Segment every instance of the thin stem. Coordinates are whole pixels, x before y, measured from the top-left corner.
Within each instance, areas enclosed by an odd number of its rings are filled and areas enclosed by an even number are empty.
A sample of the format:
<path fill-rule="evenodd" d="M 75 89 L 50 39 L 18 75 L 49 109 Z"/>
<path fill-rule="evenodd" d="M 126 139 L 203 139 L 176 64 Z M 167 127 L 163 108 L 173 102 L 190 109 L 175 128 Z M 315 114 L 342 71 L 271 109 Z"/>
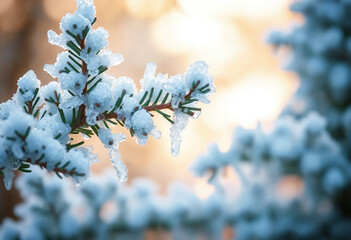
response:
<path fill-rule="evenodd" d="M 191 97 L 191 95 L 196 89 L 199 85 L 200 83 L 200 81 L 198 80 L 192 89 L 190 89 L 189 93 L 185 96 L 185 100 Z"/>
<path fill-rule="evenodd" d="M 83 75 L 85 75 L 88 79 L 88 70 L 86 62 L 83 59 L 82 61 L 82 71 Z M 85 37 L 81 38 L 79 34 L 78 37 L 78 38 L 80 42 L 80 46 L 81 50 L 85 48 Z M 88 84 L 86 82 L 85 88 L 83 89 L 83 93 L 84 95 L 87 91 Z"/>
<path fill-rule="evenodd" d="M 159 110 L 168 109 L 172 111 L 174 111 L 173 107 L 172 107 L 171 103 L 162 103 L 164 104 L 145 106 L 141 108 L 145 109 L 148 112 Z M 75 131 L 78 128 L 82 126 L 87 125 L 85 114 L 85 106 L 83 105 L 81 105 L 79 109 L 80 111 L 82 107 L 83 108 L 82 110 L 84 111 L 82 115 L 81 121 L 76 123 L 72 128 L 71 132 Z M 118 114 L 114 112 L 112 112 L 104 115 L 104 119 L 107 120 L 112 119 L 116 119 L 118 118 Z M 196 89 L 200 83 L 200 81 L 197 81 L 193 88 L 190 90 L 188 94 L 184 97 L 185 101 L 191 97 L 191 95 Z M 180 105 L 183 103 L 182 102 L 178 104 Z"/>
<path fill-rule="evenodd" d="M 67 174 L 71 176 L 85 176 L 85 174 L 83 173 L 78 173 L 74 171 L 74 169 L 69 170 L 65 168 L 54 167 L 53 171 L 58 173 Z M 47 164 L 46 162 L 40 163 L 35 163 L 35 162 L 33 163 L 31 159 L 27 159 L 26 161 L 25 159 L 25 162 L 29 162 L 28 163 L 37 165 L 43 168 L 47 168 Z"/>
<path fill-rule="evenodd" d="M 74 168 L 70 170 L 66 169 L 67 163 L 66 166 L 61 167 L 63 168 L 57 167 L 55 167 L 52 171 L 56 172 L 57 173 L 61 173 L 65 175 L 67 174 L 71 176 L 85 176 L 85 174 L 83 173 L 79 173 L 75 171 L 75 168 Z M 40 163 L 42 162 L 32 162 L 31 158 L 23 161 L 29 163 L 33 165 L 37 165 L 41 167 L 42 168 L 46 168 L 47 170 L 47 164 L 46 162 Z M 0 171 L 4 169 L 5 168 L 0 168 Z"/>
<path fill-rule="evenodd" d="M 151 111 L 156 111 L 157 108 L 157 110 L 168 109 L 173 111 L 174 110 L 171 105 L 171 103 L 166 103 L 168 104 L 152 105 L 143 107 L 146 111 L 150 112 Z"/>
<path fill-rule="evenodd" d="M 28 113 L 31 114 L 32 114 L 33 108 L 32 110 L 33 103 L 34 102 L 30 101 L 28 103 Z"/>

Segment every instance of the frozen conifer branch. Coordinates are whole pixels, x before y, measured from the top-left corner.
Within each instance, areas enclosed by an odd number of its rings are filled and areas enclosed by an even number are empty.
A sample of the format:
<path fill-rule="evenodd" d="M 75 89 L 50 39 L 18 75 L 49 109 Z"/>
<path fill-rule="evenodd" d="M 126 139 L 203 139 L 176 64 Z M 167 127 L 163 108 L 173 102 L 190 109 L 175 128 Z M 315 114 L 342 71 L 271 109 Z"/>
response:
<path fill-rule="evenodd" d="M 54 172 L 58 175 L 72 176 L 75 181 L 80 182 L 88 177 L 91 163 L 96 162 L 96 156 L 92 152 L 92 148 L 84 146 L 84 141 L 77 143 L 72 143 L 72 135 L 81 134 L 86 138 L 97 134 L 101 141 L 109 151 L 111 160 L 121 181 L 125 181 L 127 177 L 127 169 L 121 159 L 118 149 L 119 143 L 127 138 L 122 134 L 115 134 L 109 129 L 115 125 L 119 125 L 130 130 L 131 136 L 136 136 L 138 144 L 146 144 L 149 134 L 155 138 L 160 138 L 161 134 L 153 123 L 152 117 L 157 113 L 173 124 L 171 132 L 172 144 L 172 154 L 176 155 L 179 151 L 180 139 L 180 132 L 186 125 L 188 117 L 196 118 L 201 111 L 196 102 L 209 103 L 208 96 L 215 91 L 212 76 L 207 72 L 208 66 L 203 62 L 194 62 L 183 75 L 179 74 L 170 77 L 166 74 L 156 74 L 156 65 L 152 63 L 147 64 L 144 76 L 141 80 L 141 90 L 137 91 L 134 83 L 129 77 L 121 77 L 115 78 L 105 72 L 111 67 L 120 64 L 124 57 L 120 54 L 113 54 L 107 47 L 108 32 L 101 27 L 96 29 L 92 27 L 96 20 L 94 3 L 89 0 L 77 0 L 77 11 L 73 14 L 68 14 L 63 17 L 60 24 L 61 33 L 58 34 L 51 30 L 48 33 L 49 42 L 64 49 L 57 57 L 56 63 L 52 65 L 45 65 L 44 70 L 58 80 L 41 87 L 39 81 L 33 71 L 26 73 L 18 82 L 18 90 L 12 99 L 0 105 L 0 141 L 3 147 L 0 151 L 0 169 L 4 177 L 6 187 L 10 189 L 13 176 L 13 170 L 19 170 L 25 172 L 30 172 L 30 163 Z"/>

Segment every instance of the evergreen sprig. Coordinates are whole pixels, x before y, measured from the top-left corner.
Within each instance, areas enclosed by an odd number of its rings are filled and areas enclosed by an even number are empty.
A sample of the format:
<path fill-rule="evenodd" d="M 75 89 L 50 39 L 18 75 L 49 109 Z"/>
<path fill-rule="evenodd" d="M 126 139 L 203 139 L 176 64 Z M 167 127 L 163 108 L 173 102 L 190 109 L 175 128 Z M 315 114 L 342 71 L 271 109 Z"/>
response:
<path fill-rule="evenodd" d="M 50 157 L 43 139 L 43 147 L 34 154 L 26 148 L 32 144 L 27 141 L 27 137 L 37 133 L 39 139 L 49 136 L 48 144 L 61 144 L 63 148 L 62 155 L 68 159 L 70 154 L 87 158 L 88 154 L 82 154 L 84 141 L 73 143 L 71 135 L 81 134 L 87 137 L 98 136 L 110 152 L 110 156 L 114 156 L 113 162 L 119 164 L 118 175 L 126 180 L 126 168 L 116 152 L 119 142 L 124 140 L 124 136 L 118 136 L 112 144 L 103 141 L 114 138 L 110 128 L 117 125 L 128 128 L 131 135 L 137 137 L 140 144 L 145 144 L 149 134 L 156 138 L 160 135 L 153 125 L 153 112 L 156 112 L 172 124 L 177 124 L 172 115 L 181 114 L 193 115 L 202 110 L 194 105 L 197 101 L 196 95 L 200 93 L 206 95 L 214 89 L 212 77 L 207 73 L 207 65 L 203 62 L 195 62 L 187 71 L 188 75 L 194 75 L 197 69 L 201 69 L 203 74 L 204 86 L 199 87 L 200 81 L 193 83 L 192 88 L 186 91 L 189 80 L 184 73 L 182 86 L 177 86 L 175 93 L 168 92 L 157 79 L 145 79 L 145 81 L 152 81 L 152 86 L 146 90 L 136 91 L 135 84 L 126 78 L 117 79 L 116 82 L 109 80 L 106 72 L 110 66 L 118 64 L 120 56 L 115 56 L 109 51 L 104 50 L 107 33 L 101 28 L 95 31 L 91 29 L 97 18 L 91 18 L 91 13 L 95 12 L 94 7 L 90 1 L 83 0 L 78 2 L 85 7 L 78 7 L 78 14 L 67 14 L 61 22 L 61 36 L 49 31 L 49 42 L 64 48 L 65 52 L 58 55 L 56 64 L 43 67 L 52 77 L 57 78 L 61 84 L 51 85 L 41 92 L 32 86 L 41 86 L 34 72 L 29 72 L 23 80 L 30 80 L 19 84 L 18 94 L 19 98 L 26 99 L 21 102 L 21 111 L 31 115 L 38 123 L 28 128 L 7 135 L 3 138 L 15 145 L 19 137 L 22 141 L 22 146 L 15 146 L 24 151 L 25 157 L 20 161 L 27 163 L 22 165 L 19 170 L 25 172 L 30 171 L 28 164 L 37 164 L 42 168 L 46 168 Z M 87 176 L 88 172 L 77 173 L 73 161 L 69 163 L 63 160 L 57 163 L 53 170 L 61 179 L 62 175 L 81 176 Z M 5 151 L 9 155 L 9 159 L 13 158 L 12 148 Z M 86 25 L 78 26 L 77 20 L 81 20 Z M 6 175 L 9 171 L 4 167 L 0 168 Z M 32 94 L 33 90 L 33 98 L 28 102 L 28 95 Z M 147 67 L 149 72 L 152 66 L 148 64 Z M 114 96 L 118 91 L 121 96 Z M 170 77 L 168 84 L 173 83 Z M 179 137 L 171 137 L 179 141 Z M 92 24 L 86 23 L 87 18 Z M 51 123 L 57 120 L 61 123 Z M 123 88 L 116 90 L 116 86 Z M 49 165 L 50 171 L 53 166 Z M 86 11 L 91 11 L 88 15 Z M 150 86 L 149 82 L 145 86 Z M 82 163 L 85 161 L 76 161 Z"/>

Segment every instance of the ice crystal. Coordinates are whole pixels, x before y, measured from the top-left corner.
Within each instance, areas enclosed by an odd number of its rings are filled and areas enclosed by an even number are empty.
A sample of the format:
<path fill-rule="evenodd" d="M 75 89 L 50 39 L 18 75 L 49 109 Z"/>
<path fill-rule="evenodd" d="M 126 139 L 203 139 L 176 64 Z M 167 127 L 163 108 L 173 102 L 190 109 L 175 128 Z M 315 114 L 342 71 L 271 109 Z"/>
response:
<path fill-rule="evenodd" d="M 171 144 L 171 152 L 173 156 L 174 156 L 178 155 L 182 139 L 180 135 L 181 131 L 184 130 L 188 123 L 188 116 L 180 112 L 176 112 L 175 115 L 174 123 L 170 130 Z"/>

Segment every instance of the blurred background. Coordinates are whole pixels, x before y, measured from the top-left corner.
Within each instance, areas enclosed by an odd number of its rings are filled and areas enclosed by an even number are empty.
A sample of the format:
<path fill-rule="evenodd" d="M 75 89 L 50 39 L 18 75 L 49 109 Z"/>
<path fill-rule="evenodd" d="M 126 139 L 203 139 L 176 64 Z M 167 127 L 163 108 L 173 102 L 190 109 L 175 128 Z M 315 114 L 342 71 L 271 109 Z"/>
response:
<path fill-rule="evenodd" d="M 264 127 L 269 128 L 271 121 L 277 117 L 297 86 L 296 77 L 282 70 L 273 48 L 265 44 L 265 38 L 272 28 L 286 28 L 289 23 L 301 20 L 287 9 L 291 0 L 130 0 L 95 0 L 97 20 L 95 27 L 102 26 L 109 32 L 109 47 L 113 52 L 123 54 L 126 61 L 108 72 L 116 77 L 126 75 L 138 82 L 143 75 L 146 63 L 155 62 L 158 67 L 158 72 L 173 74 L 185 72 L 188 65 L 196 60 L 205 60 L 210 67 L 209 71 L 213 74 L 217 91 L 211 98 L 211 104 L 203 106 L 203 112 L 198 120 L 190 120 L 188 128 L 182 134 L 183 140 L 180 154 L 175 159 L 170 153 L 169 123 L 163 119 L 155 119 L 156 125 L 164 134 L 160 140 L 149 139 L 145 147 L 137 145 L 135 139 L 130 138 L 119 146 L 122 158 L 129 170 L 129 180 L 138 177 L 149 177 L 160 185 L 161 190 L 165 190 L 169 182 L 176 180 L 184 181 L 193 186 L 196 194 L 203 199 L 210 194 L 213 189 L 203 180 L 194 178 L 188 169 L 189 165 L 198 155 L 203 153 L 210 142 L 217 142 L 223 151 L 228 150 L 231 140 L 232 130 L 238 125 L 253 129 L 260 121 Z M 75 10 L 75 0 L 0 0 L 0 101 L 6 101 L 15 93 L 17 79 L 32 68 L 44 85 L 53 80 L 43 69 L 44 64 L 55 62 L 56 56 L 62 49 L 50 45 L 47 41 L 47 30 L 52 29 L 59 33 L 59 23 L 62 16 Z M 0 197 L 5 204 L 0 204 L 0 220 L 6 216 L 11 216 L 12 206 L 21 201 L 14 188 L 8 193 L 0 183 Z M 100 162 L 92 166 L 93 172 L 100 173 L 106 168 L 111 166 L 107 153 L 97 139 L 93 138 L 86 143 L 93 145 L 100 158 Z M 125 131 L 119 128 L 114 131 Z"/>

